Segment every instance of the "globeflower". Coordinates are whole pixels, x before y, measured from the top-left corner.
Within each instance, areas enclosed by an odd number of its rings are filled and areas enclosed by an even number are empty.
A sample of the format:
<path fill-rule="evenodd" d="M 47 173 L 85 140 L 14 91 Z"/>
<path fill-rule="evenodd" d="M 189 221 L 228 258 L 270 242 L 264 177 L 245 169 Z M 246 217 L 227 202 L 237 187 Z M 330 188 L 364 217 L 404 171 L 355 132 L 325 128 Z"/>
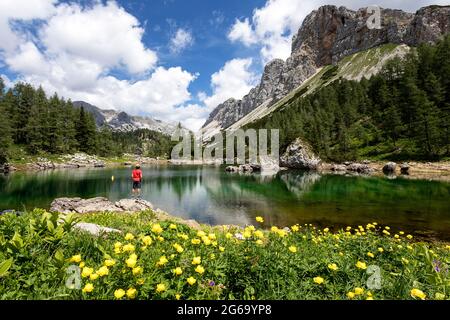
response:
<path fill-rule="evenodd" d="M 244 231 L 243 236 L 245 238 L 250 238 L 252 236 L 250 231 Z"/>
<path fill-rule="evenodd" d="M 191 241 L 192 244 L 197 245 L 201 243 L 201 240 L 197 238 L 193 239 Z"/>
<path fill-rule="evenodd" d="M 125 291 L 122 289 L 117 289 L 116 291 L 115 289 L 114 295 L 116 299 L 120 299 L 125 295 Z"/>
<path fill-rule="evenodd" d="M 108 267 L 110 267 L 114 265 L 115 265 L 116 261 L 112 259 L 108 259 L 104 261 L 104 265 Z"/>
<path fill-rule="evenodd" d="M 255 237 L 256 237 L 260 239 L 264 238 L 264 235 L 262 231 L 260 230 L 258 230 L 254 232 Z"/>
<path fill-rule="evenodd" d="M 77 263 L 81 262 L 81 258 L 82 259 L 80 254 L 76 254 L 78 255 L 75 255 L 70 258 L 70 262 L 74 262 Z"/>
<path fill-rule="evenodd" d="M 225 237 L 228 239 L 230 239 L 234 236 L 232 234 L 228 232 L 228 234 L 227 232 Z"/>
<path fill-rule="evenodd" d="M 131 244 L 127 244 L 123 246 L 122 251 L 125 252 L 131 252 L 135 251 L 135 246 Z"/>
<path fill-rule="evenodd" d="M 338 269 L 337 265 L 334 263 L 330 264 L 328 264 L 328 268 L 333 271 L 337 271 Z"/>
<path fill-rule="evenodd" d="M 256 244 L 261 245 L 263 244 L 263 241 L 260 239 L 259 239 L 255 241 Z"/>
<path fill-rule="evenodd" d="M 219 251 L 224 252 L 225 248 L 221 246 L 219 246 Z"/>
<path fill-rule="evenodd" d="M 172 246 L 176 249 L 176 250 L 178 253 L 182 253 L 184 250 L 182 246 L 176 243 Z"/>
<path fill-rule="evenodd" d="M 133 288 L 129 288 L 126 293 L 127 297 L 130 299 L 134 299 L 136 295 L 137 291 L 137 290 Z"/>
<path fill-rule="evenodd" d="M 202 239 L 203 243 L 207 246 L 211 244 L 211 240 L 206 236 L 203 236 Z"/>
<path fill-rule="evenodd" d="M 142 240 L 143 244 L 147 246 L 150 245 L 151 245 L 152 241 L 152 238 L 150 236 L 146 236 L 142 238 Z"/>
<path fill-rule="evenodd" d="M 137 256 L 133 255 L 132 255 L 125 261 L 128 267 L 130 268 L 134 268 L 136 266 L 137 262 Z"/>
<path fill-rule="evenodd" d="M 326 233 L 329 232 L 329 228 L 325 228 L 323 231 Z"/>
<path fill-rule="evenodd" d="M 315 283 L 320 285 L 321 284 L 325 281 L 324 280 L 323 278 L 318 276 L 319 277 L 314 277 L 313 280 Z"/>
<path fill-rule="evenodd" d="M 419 290 L 421 289 L 413 288 L 410 292 L 411 297 L 416 298 L 418 298 L 422 300 L 425 300 L 426 296 L 426 295 L 423 291 Z"/>
<path fill-rule="evenodd" d="M 297 252 L 297 248 L 295 246 L 291 246 L 288 248 L 290 252 L 295 253 Z"/>
<path fill-rule="evenodd" d="M 348 291 L 347 296 L 349 299 L 353 299 L 355 297 L 355 293 L 353 292 L 349 292 Z"/>
<path fill-rule="evenodd" d="M 384 252 L 384 249 L 381 247 L 379 247 L 378 250 L 380 253 Z"/>
<path fill-rule="evenodd" d="M 158 266 L 162 266 L 166 264 L 168 262 L 168 258 L 167 260 L 166 256 L 161 256 L 158 262 L 157 263 Z"/>
<path fill-rule="evenodd" d="M 142 267 L 139 266 L 132 269 L 132 271 L 133 275 L 137 275 L 142 273 L 143 270 Z"/>
<path fill-rule="evenodd" d="M 406 236 L 408 239 L 412 239 L 413 237 L 413 236 L 409 234 Z"/>
<path fill-rule="evenodd" d="M 190 285 L 194 285 L 196 283 L 196 279 L 191 276 L 192 277 L 190 277 L 187 279 L 187 283 Z"/>
<path fill-rule="evenodd" d="M 359 287 L 356 287 L 354 290 L 354 292 L 356 295 L 360 295 L 364 293 L 364 289 Z"/>
<path fill-rule="evenodd" d="M 84 267 L 82 271 L 81 276 L 84 278 L 89 277 L 94 271 L 94 269 L 93 268 L 85 267 Z"/>
<path fill-rule="evenodd" d="M 299 226 L 297 225 L 295 225 L 291 227 L 291 230 L 294 232 L 298 232 L 299 230 Z"/>
<path fill-rule="evenodd" d="M 89 276 L 89 277 L 91 281 L 97 280 L 96 279 L 100 276 L 98 274 L 94 273 Z"/>
<path fill-rule="evenodd" d="M 170 223 L 169 228 L 173 230 L 176 229 L 177 229 L 177 226 L 175 224 L 171 224 Z"/>
<path fill-rule="evenodd" d="M 368 256 L 372 258 L 374 258 L 374 254 L 372 252 L 368 252 L 367 255 Z"/>
<path fill-rule="evenodd" d="M 176 275 L 181 275 L 183 273 L 182 268 L 178 267 L 174 269 L 173 268 L 173 273 Z"/>
<path fill-rule="evenodd" d="M 87 283 L 83 289 L 82 288 L 82 292 L 87 293 L 89 293 L 93 291 L 94 287 L 91 283 Z"/>
<path fill-rule="evenodd" d="M 367 269 L 367 267 L 366 263 L 359 261 L 356 263 L 356 267 L 360 269 L 364 269 L 363 270 Z"/>
<path fill-rule="evenodd" d="M 166 288 L 165 284 L 161 283 L 157 285 L 156 288 L 156 292 L 161 293 L 165 291 L 166 289 Z"/>
<path fill-rule="evenodd" d="M 261 223 L 265 222 L 264 221 L 263 217 L 259 216 L 257 216 L 256 219 L 257 222 Z"/>
<path fill-rule="evenodd" d="M 202 274 L 206 271 L 205 270 L 201 265 L 198 265 L 195 269 L 196 272 L 200 274 Z"/>
<path fill-rule="evenodd" d="M 160 226 L 161 225 L 157 223 L 153 225 L 152 228 L 152 232 L 157 233 L 158 233 L 158 234 L 163 232 L 163 228 Z"/>
<path fill-rule="evenodd" d="M 201 238 L 201 237 L 206 236 L 206 233 L 204 231 L 200 230 L 197 232 L 197 236 Z"/>
<path fill-rule="evenodd" d="M 128 233 L 126 234 L 124 239 L 128 241 L 132 240 L 134 239 L 134 235 L 130 233 Z"/>
<path fill-rule="evenodd" d="M 383 233 L 386 235 L 390 235 L 390 234 L 387 230 L 383 230 Z"/>
<path fill-rule="evenodd" d="M 210 240 L 215 240 L 216 238 L 216 234 L 212 233 L 210 233 L 209 232 L 208 237 Z"/>
<path fill-rule="evenodd" d="M 104 266 L 102 266 L 102 267 L 98 269 L 96 273 L 101 277 L 108 275 L 109 273 L 108 267 Z"/>
<path fill-rule="evenodd" d="M 192 264 L 195 265 L 197 264 L 198 266 L 201 262 L 201 257 L 194 257 L 192 261 Z"/>
<path fill-rule="evenodd" d="M 278 232 L 279 229 L 277 228 L 279 227 L 273 226 L 271 228 L 272 233 L 273 232 Z"/>

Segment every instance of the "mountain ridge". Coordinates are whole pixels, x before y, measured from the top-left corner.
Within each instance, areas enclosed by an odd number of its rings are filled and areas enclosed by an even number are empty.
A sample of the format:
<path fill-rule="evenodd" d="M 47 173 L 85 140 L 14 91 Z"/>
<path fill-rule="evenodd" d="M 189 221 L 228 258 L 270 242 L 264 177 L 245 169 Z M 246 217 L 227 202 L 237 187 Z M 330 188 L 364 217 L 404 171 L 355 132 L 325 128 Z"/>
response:
<path fill-rule="evenodd" d="M 387 9 L 381 9 L 382 29 L 369 29 L 366 22 L 370 15 L 365 7 L 356 11 L 341 7 L 326 5 L 311 12 L 304 20 L 298 32 L 293 38 L 291 55 L 286 61 L 277 58 L 266 65 L 260 83 L 240 100 L 231 98 L 220 104 L 213 110 L 202 128 L 205 137 L 209 137 L 214 133 L 227 128 L 236 123 L 257 108 L 271 106 L 297 88 L 304 82 L 318 72 L 319 68 L 335 63 L 352 54 L 388 43 L 401 44 L 415 46 L 421 43 L 434 43 L 444 34 L 450 32 L 450 6 L 430 6 L 421 8 L 415 13 L 408 13 L 401 10 Z"/>
<path fill-rule="evenodd" d="M 162 133 L 166 135 L 171 135 L 178 126 L 178 123 L 171 123 L 150 117 L 129 115 L 129 114 L 123 111 L 119 111 L 108 109 L 103 109 L 83 101 L 74 101 L 72 105 L 76 108 L 80 108 L 83 107 L 87 112 L 91 113 L 94 117 L 97 127 L 107 126 L 113 130 L 113 131 L 126 132 L 134 131 L 140 129 L 146 129 Z"/>

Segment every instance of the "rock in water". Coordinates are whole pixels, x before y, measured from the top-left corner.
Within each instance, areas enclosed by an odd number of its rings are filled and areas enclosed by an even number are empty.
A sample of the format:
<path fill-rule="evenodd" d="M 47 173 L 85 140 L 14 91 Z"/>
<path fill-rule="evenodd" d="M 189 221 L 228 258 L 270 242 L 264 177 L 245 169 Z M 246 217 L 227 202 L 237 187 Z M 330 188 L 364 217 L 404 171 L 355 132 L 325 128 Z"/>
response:
<path fill-rule="evenodd" d="M 259 157 L 260 163 L 260 168 L 261 172 L 266 173 L 275 173 L 279 171 L 280 169 L 279 165 L 279 161 L 278 161 L 272 157 L 268 156 L 261 156 Z"/>
<path fill-rule="evenodd" d="M 383 168 L 383 172 L 386 174 L 394 174 L 396 169 L 397 164 L 394 162 L 388 162 Z"/>
<path fill-rule="evenodd" d="M 105 212 L 136 212 L 151 209 L 153 208 L 152 204 L 148 201 L 136 199 L 122 199 L 114 204 L 106 198 L 102 197 L 98 197 L 89 199 L 73 198 L 59 198 L 54 200 L 51 204 L 51 211 L 65 213 L 80 213 Z"/>
<path fill-rule="evenodd" d="M 285 167 L 291 168 L 311 170 L 317 170 L 318 167 L 321 161 L 319 157 L 316 156 L 312 150 L 312 147 L 306 142 L 300 138 L 298 138 L 288 146 L 286 152 L 281 156 L 280 161 L 281 165 Z"/>

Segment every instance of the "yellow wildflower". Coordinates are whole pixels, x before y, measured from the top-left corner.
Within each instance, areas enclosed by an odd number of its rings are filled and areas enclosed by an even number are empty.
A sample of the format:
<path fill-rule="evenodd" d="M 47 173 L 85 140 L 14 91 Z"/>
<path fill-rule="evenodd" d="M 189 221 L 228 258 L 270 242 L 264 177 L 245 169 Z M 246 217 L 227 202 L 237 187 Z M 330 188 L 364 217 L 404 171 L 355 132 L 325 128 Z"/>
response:
<path fill-rule="evenodd" d="M 197 232 L 197 236 L 200 238 L 206 235 L 206 233 L 204 231 L 200 230 Z"/>
<path fill-rule="evenodd" d="M 175 224 L 171 224 L 170 223 L 169 228 L 173 230 L 176 229 L 177 229 L 177 226 Z"/>
<path fill-rule="evenodd" d="M 104 265 L 108 267 L 110 267 L 114 265 L 115 265 L 116 261 L 112 259 L 108 259 L 104 261 Z"/>
<path fill-rule="evenodd" d="M 381 247 L 379 247 L 378 250 L 380 253 L 384 252 L 384 249 Z"/>
<path fill-rule="evenodd" d="M 152 241 L 152 238 L 150 236 L 146 236 L 142 238 L 142 240 L 143 244 L 147 246 L 151 245 Z"/>
<path fill-rule="evenodd" d="M 157 239 L 158 241 L 163 242 L 164 241 L 164 237 L 160 236 L 158 236 Z"/>
<path fill-rule="evenodd" d="M 192 261 L 192 264 L 195 265 L 197 264 L 198 266 L 201 262 L 201 257 L 197 256 L 199 257 L 194 257 Z"/>
<path fill-rule="evenodd" d="M 207 246 L 211 244 L 211 240 L 206 236 L 203 236 L 202 239 L 203 243 Z"/>
<path fill-rule="evenodd" d="M 368 300 L 374 300 L 372 296 L 369 296 L 365 299 Z"/>
<path fill-rule="evenodd" d="M 353 292 L 349 292 L 348 291 L 347 296 L 349 299 L 353 299 L 355 297 L 355 293 Z"/>
<path fill-rule="evenodd" d="M 75 255 L 70 258 L 70 262 L 78 263 L 81 262 L 81 256 L 82 255 L 79 254 Z"/>
<path fill-rule="evenodd" d="M 81 269 L 85 267 L 85 262 L 81 262 L 79 265 L 80 270 Z"/>
<path fill-rule="evenodd" d="M 416 298 L 418 298 L 422 300 L 425 300 L 426 296 L 426 295 L 423 291 L 419 290 L 421 289 L 413 288 L 410 292 L 411 297 Z"/>
<path fill-rule="evenodd" d="M 390 234 L 387 230 L 383 230 L 383 233 L 386 235 L 390 235 Z"/>
<path fill-rule="evenodd" d="M 101 277 L 108 275 L 109 273 L 108 267 L 104 266 L 102 266 L 102 267 L 98 269 L 96 273 Z"/>
<path fill-rule="evenodd" d="M 356 263 L 356 267 L 360 269 L 364 269 L 363 270 L 367 269 L 367 267 L 366 263 L 359 261 Z"/>
<path fill-rule="evenodd" d="M 84 278 L 89 277 L 94 271 L 94 269 L 92 268 L 86 267 L 85 266 L 82 270 L 81 276 Z"/>
<path fill-rule="evenodd" d="M 120 299 L 125 295 L 125 291 L 122 289 L 117 289 L 116 291 L 115 289 L 114 295 L 116 299 Z"/>
<path fill-rule="evenodd" d="M 255 241 L 256 244 L 261 245 L 263 244 L 263 241 L 260 239 L 259 239 Z"/>
<path fill-rule="evenodd" d="M 130 233 L 128 233 L 126 234 L 124 239 L 128 241 L 132 240 L 134 239 L 134 235 Z"/>
<path fill-rule="evenodd" d="M 226 232 L 226 237 L 227 239 L 231 239 L 233 235 L 232 234 L 228 232 L 227 234 Z"/>
<path fill-rule="evenodd" d="M 134 299 L 136 295 L 137 291 L 137 290 L 133 288 L 129 288 L 126 293 L 127 297 L 130 299 Z"/>
<path fill-rule="evenodd" d="M 92 292 L 94 288 L 93 284 L 89 283 L 88 282 L 82 290 L 82 292 L 87 293 L 88 293 Z"/>
<path fill-rule="evenodd" d="M 175 296 L 176 300 L 180 300 L 181 297 L 180 294 L 176 294 Z"/>
<path fill-rule="evenodd" d="M 158 262 L 157 263 L 158 266 L 162 266 L 166 264 L 168 261 L 167 257 L 165 256 L 161 256 Z"/>
<path fill-rule="evenodd" d="M 256 219 L 257 222 L 261 223 L 265 222 L 264 221 L 263 217 L 259 216 L 257 216 Z"/>
<path fill-rule="evenodd" d="M 329 228 L 325 228 L 323 231 L 326 233 L 329 232 Z"/>
<path fill-rule="evenodd" d="M 192 277 L 190 277 L 187 279 L 187 283 L 190 285 L 194 285 L 196 283 L 196 279 L 191 276 Z"/>
<path fill-rule="evenodd" d="M 313 280 L 315 283 L 320 285 L 321 284 L 325 281 L 324 280 L 323 278 L 318 276 L 319 277 L 314 277 Z"/>
<path fill-rule="evenodd" d="M 216 234 L 212 233 L 210 233 L 209 232 L 208 237 L 210 240 L 215 240 L 216 238 Z"/>
<path fill-rule="evenodd" d="M 387 230 L 390 230 L 390 227 L 389 226 L 385 226 L 386 231 Z"/>
<path fill-rule="evenodd" d="M 176 249 L 176 250 L 178 253 L 182 253 L 184 250 L 182 246 L 176 243 L 172 246 Z"/>
<path fill-rule="evenodd" d="M 413 247 L 411 245 L 407 245 L 407 249 L 412 250 L 413 250 Z"/>
<path fill-rule="evenodd" d="M 131 244 L 127 244 L 123 246 L 122 251 L 125 252 L 131 252 L 135 251 L 135 246 Z"/>
<path fill-rule="evenodd" d="M 196 272 L 200 274 L 202 274 L 206 271 L 205 270 L 201 265 L 198 265 L 195 269 Z"/>
<path fill-rule="evenodd" d="M 439 293 L 439 292 L 435 294 L 436 301 L 437 300 L 444 300 L 445 298 L 445 294 Z"/>
<path fill-rule="evenodd" d="M 412 239 L 413 237 L 413 236 L 409 234 L 406 236 L 408 239 Z"/>
<path fill-rule="evenodd" d="M 176 275 L 181 275 L 183 273 L 182 268 L 178 267 L 174 269 L 173 268 L 173 273 Z"/>
<path fill-rule="evenodd" d="M 91 281 L 97 280 L 96 279 L 100 276 L 98 274 L 94 273 L 89 276 L 89 277 Z"/>
<path fill-rule="evenodd" d="M 368 252 L 367 255 L 368 256 L 372 258 L 374 258 L 375 257 L 373 253 L 372 252 Z"/>
<path fill-rule="evenodd" d="M 142 267 L 138 266 L 132 269 L 132 271 L 133 275 L 137 275 L 142 273 L 143 271 Z"/>
<path fill-rule="evenodd" d="M 364 289 L 359 287 L 356 287 L 354 290 L 355 295 L 362 295 L 364 293 Z"/>
<path fill-rule="evenodd" d="M 260 230 L 258 230 L 254 232 L 255 237 L 256 237 L 260 239 L 264 238 L 264 233 Z"/>
<path fill-rule="evenodd" d="M 299 226 L 297 225 L 295 225 L 291 227 L 291 230 L 294 232 L 298 232 L 299 230 Z"/>
<path fill-rule="evenodd" d="M 250 231 L 244 231 L 243 233 L 243 237 L 246 238 L 250 238 L 252 235 Z"/>
<path fill-rule="evenodd" d="M 273 232 L 278 232 L 279 229 L 277 228 L 279 227 L 273 226 L 271 228 L 272 233 Z"/>
<path fill-rule="evenodd" d="M 125 261 L 128 267 L 130 268 L 134 268 L 136 266 L 137 262 L 137 258 L 135 256 L 131 256 Z"/>
<path fill-rule="evenodd" d="M 153 225 L 152 228 L 152 232 L 157 233 L 158 233 L 158 234 L 163 232 L 163 228 L 160 226 L 161 225 L 157 223 Z"/>
<path fill-rule="evenodd" d="M 221 246 L 219 246 L 219 251 L 224 252 L 225 248 Z"/>
<path fill-rule="evenodd" d="M 290 252 L 295 253 L 297 252 L 297 248 L 295 246 L 291 246 L 288 248 Z"/>
<path fill-rule="evenodd" d="M 196 238 L 194 239 L 192 239 L 191 243 L 195 245 L 197 245 L 201 243 L 201 240 Z"/>
<path fill-rule="evenodd" d="M 156 288 L 156 292 L 161 293 L 165 291 L 166 289 L 166 288 L 165 284 L 161 283 L 157 285 Z"/>
<path fill-rule="evenodd" d="M 330 270 L 337 271 L 338 269 L 337 265 L 334 263 L 330 264 L 328 264 L 328 267 Z"/>

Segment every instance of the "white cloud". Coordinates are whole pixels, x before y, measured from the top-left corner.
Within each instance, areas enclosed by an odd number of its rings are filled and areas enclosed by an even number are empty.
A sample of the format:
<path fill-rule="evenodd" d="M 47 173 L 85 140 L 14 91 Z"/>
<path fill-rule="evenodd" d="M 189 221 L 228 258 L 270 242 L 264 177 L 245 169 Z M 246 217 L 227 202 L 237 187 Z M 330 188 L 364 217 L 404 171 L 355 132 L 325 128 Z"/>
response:
<path fill-rule="evenodd" d="M 59 55 L 61 52 L 94 62 L 104 68 L 125 67 L 130 73 L 141 73 L 153 68 L 157 60 L 156 53 L 145 47 L 142 41 L 143 30 L 138 20 L 114 2 L 109 2 L 105 5 L 98 4 L 90 8 L 83 8 L 76 4 L 68 5 L 63 4 L 58 6 L 56 14 L 49 20 L 44 28 L 40 30 L 40 38 L 50 54 Z"/>
<path fill-rule="evenodd" d="M 172 53 L 179 53 L 183 50 L 192 45 L 194 40 L 192 34 L 188 31 L 181 28 L 179 28 L 176 32 L 175 34 L 170 41 L 170 49 Z"/>
<path fill-rule="evenodd" d="M 285 59 L 289 57 L 291 50 L 291 44 L 292 36 L 296 34 L 304 18 L 312 11 L 325 4 L 343 5 L 353 9 L 357 9 L 371 5 L 377 5 L 387 8 L 396 8 L 406 10 L 412 12 L 423 6 L 434 4 L 449 4 L 448 0 L 384 0 L 380 1 L 366 0 L 313 0 L 309 1 L 289 0 L 267 0 L 264 6 L 254 10 L 251 19 L 247 18 L 243 20 L 236 20 L 230 30 L 228 37 L 231 41 L 239 41 L 248 46 L 257 44 L 260 48 L 260 53 L 264 64 L 275 58 Z"/>
<path fill-rule="evenodd" d="M 199 94 L 206 106 L 211 110 L 221 103 L 230 98 L 240 99 L 251 90 L 258 80 L 257 77 L 250 69 L 252 62 L 251 57 L 246 59 L 234 59 L 226 62 L 222 69 L 215 73 L 211 77 L 211 84 L 213 92 L 211 96 L 207 97 L 202 93 Z"/>
<path fill-rule="evenodd" d="M 198 129 L 207 117 L 206 107 L 187 103 L 191 98 L 188 86 L 199 76 L 177 67 L 156 67 L 157 57 L 155 52 L 145 46 L 141 39 L 144 31 L 137 19 L 128 13 L 115 2 L 102 3 L 96 1 L 93 5 L 84 7 L 78 4 L 57 4 L 52 0 L 1 0 L 0 5 L 0 41 L 0 61 L 19 76 L 13 81 L 3 76 L 9 86 L 15 81 L 26 81 L 36 86 L 41 85 L 49 95 L 56 92 L 61 96 L 75 100 L 83 100 L 103 108 L 123 110 L 132 114 L 150 115 L 161 120 L 180 121 L 189 128 Z M 35 35 L 27 34 L 26 28 L 12 28 L 10 22 L 22 23 L 38 19 L 40 24 L 32 24 L 36 31 Z M 180 47 L 189 45 L 189 37 L 184 33 L 179 33 L 178 39 L 175 43 Z M 119 79 L 110 73 L 115 69 L 120 69 L 125 79 Z M 133 80 L 133 76 L 126 76 L 128 71 L 129 75 L 138 74 L 139 80 Z M 34 1 L 35 7 L 29 4 Z"/>
<path fill-rule="evenodd" d="M 236 41 L 241 41 L 244 45 L 249 46 L 255 44 L 258 40 L 255 33 L 253 31 L 248 18 L 247 18 L 243 21 L 239 21 L 241 20 L 236 19 L 235 23 L 232 27 L 228 35 L 228 37 L 231 41 L 235 42 Z"/>

